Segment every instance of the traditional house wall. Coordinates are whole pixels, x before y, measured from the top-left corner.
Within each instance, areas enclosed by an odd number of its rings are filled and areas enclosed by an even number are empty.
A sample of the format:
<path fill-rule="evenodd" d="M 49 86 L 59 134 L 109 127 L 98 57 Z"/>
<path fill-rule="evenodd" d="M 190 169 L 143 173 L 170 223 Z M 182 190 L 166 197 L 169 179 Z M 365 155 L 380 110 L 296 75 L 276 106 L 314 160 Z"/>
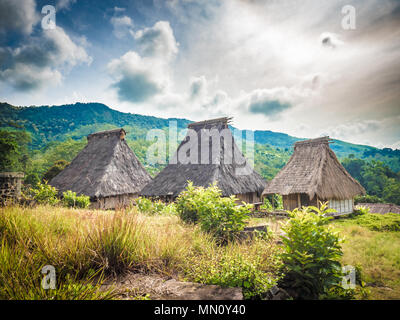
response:
<path fill-rule="evenodd" d="M 290 194 L 288 195 L 284 195 L 282 196 L 283 202 L 284 210 L 289 210 L 291 211 L 298 207 L 298 194 Z"/>
<path fill-rule="evenodd" d="M 345 214 L 352 213 L 354 209 L 354 203 L 353 199 L 338 200 L 334 199 L 330 199 L 328 204 L 329 208 L 335 209 L 336 210 L 338 214 Z"/>
<path fill-rule="evenodd" d="M 134 199 L 138 197 L 138 194 L 128 194 L 126 195 L 119 195 L 99 198 L 92 201 L 90 207 L 92 209 L 98 209 L 102 210 L 113 209 L 123 208 L 129 206 L 132 202 Z"/>
<path fill-rule="evenodd" d="M 314 206 L 319 207 L 319 201 L 324 202 L 328 201 L 328 207 L 336 210 L 338 214 L 343 214 L 352 213 L 354 209 L 354 204 L 353 199 L 339 200 L 333 199 L 325 200 L 319 199 L 315 196 L 313 199 L 309 199 L 309 196 L 306 194 L 290 194 L 283 196 L 283 203 L 284 209 L 292 211 L 296 208 L 300 208 L 304 206 Z"/>
<path fill-rule="evenodd" d="M 240 194 L 234 195 L 240 200 L 239 202 L 245 201 L 244 202 L 252 204 L 252 203 L 256 203 L 261 202 L 261 198 L 258 196 L 256 192 L 249 192 L 251 193 Z"/>
<path fill-rule="evenodd" d="M 312 199 L 311 200 L 307 194 L 301 194 L 295 193 L 297 194 L 293 194 L 285 195 L 283 197 L 283 205 L 285 210 L 289 210 L 291 211 L 295 209 L 296 208 L 300 208 L 304 206 L 319 206 L 318 199 L 316 196 Z"/>

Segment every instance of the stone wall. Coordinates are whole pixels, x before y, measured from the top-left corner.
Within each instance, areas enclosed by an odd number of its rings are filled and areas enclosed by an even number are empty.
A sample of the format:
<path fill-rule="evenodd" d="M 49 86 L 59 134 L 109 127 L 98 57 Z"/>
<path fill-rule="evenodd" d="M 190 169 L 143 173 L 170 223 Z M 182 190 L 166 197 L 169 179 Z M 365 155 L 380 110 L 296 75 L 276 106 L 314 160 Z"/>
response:
<path fill-rule="evenodd" d="M 2 172 L 0 175 L 0 204 L 3 205 L 8 203 L 19 199 L 21 194 L 21 189 L 22 181 L 24 177 L 24 174 L 19 172 Z"/>

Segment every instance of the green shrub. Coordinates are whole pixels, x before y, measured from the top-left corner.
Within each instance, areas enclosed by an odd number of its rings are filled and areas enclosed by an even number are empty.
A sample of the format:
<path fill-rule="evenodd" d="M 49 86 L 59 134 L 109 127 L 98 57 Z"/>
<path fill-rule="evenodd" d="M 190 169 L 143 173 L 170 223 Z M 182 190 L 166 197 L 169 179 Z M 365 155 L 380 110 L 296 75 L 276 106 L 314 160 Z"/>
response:
<path fill-rule="evenodd" d="M 274 210 L 283 210 L 283 200 L 281 195 L 277 194 L 273 194 L 273 195 L 266 196 L 264 199 L 263 205 L 261 205 L 261 209 L 269 210 L 273 211 Z"/>
<path fill-rule="evenodd" d="M 244 299 L 259 298 L 276 284 L 276 280 L 270 275 L 259 269 L 259 261 L 251 261 L 240 255 L 233 257 L 223 257 L 219 262 L 217 268 L 215 268 L 211 274 L 203 275 L 207 283 L 218 285 L 224 287 L 238 287 L 242 288 Z"/>
<path fill-rule="evenodd" d="M 284 253 L 282 253 L 282 258 L 285 269 L 284 285 L 294 290 L 297 294 L 299 299 L 315 299 L 322 298 L 340 285 L 342 277 L 342 270 L 340 262 L 340 258 L 343 253 L 340 245 L 341 241 L 337 233 L 333 232 L 326 224 L 331 218 L 324 215 L 332 211 L 332 209 L 327 209 L 327 204 L 321 204 L 321 208 L 311 207 L 304 207 L 301 209 L 296 209 L 289 213 L 290 219 L 282 229 L 286 234 L 281 238 L 284 246 Z M 340 295 L 344 296 L 341 288 L 336 288 L 340 291 Z"/>
<path fill-rule="evenodd" d="M 35 187 L 31 188 L 30 189 L 30 193 L 31 193 L 34 200 L 36 201 L 40 204 L 45 204 L 56 205 L 59 201 L 57 197 L 58 192 L 56 188 L 51 186 L 47 184 L 47 180 L 42 183 L 37 183 Z"/>
<path fill-rule="evenodd" d="M 164 212 L 168 210 L 164 208 L 167 206 L 160 200 L 155 201 L 151 201 L 150 199 L 142 197 L 138 197 L 135 201 L 139 212 L 143 213 L 152 214 L 164 213 Z"/>
<path fill-rule="evenodd" d="M 88 208 L 90 204 L 90 197 L 85 195 L 77 196 L 75 192 L 69 190 L 65 192 L 63 192 L 63 197 L 62 202 L 64 206 L 72 208 Z"/>
<path fill-rule="evenodd" d="M 354 208 L 352 215 L 355 216 L 368 214 L 370 211 L 371 210 L 367 207 L 363 206 L 358 206 L 355 210 Z"/>
<path fill-rule="evenodd" d="M 383 203 L 384 201 L 384 200 L 375 195 L 365 195 L 361 196 L 355 196 L 354 198 L 354 202 L 355 204 L 362 203 Z"/>
<path fill-rule="evenodd" d="M 206 188 L 200 187 L 194 187 L 192 182 L 189 182 L 187 188 L 178 196 L 176 204 L 176 209 L 182 220 L 187 223 L 199 222 L 202 230 L 212 233 L 218 238 L 222 240 L 232 240 L 244 227 L 252 206 L 244 203 L 240 206 L 237 205 L 237 198 L 233 196 L 229 197 L 223 197 L 220 190 L 215 183 Z"/>
<path fill-rule="evenodd" d="M 24 180 L 24 184 L 27 185 L 34 187 L 40 182 L 40 179 L 37 173 L 31 173 L 27 175 Z"/>

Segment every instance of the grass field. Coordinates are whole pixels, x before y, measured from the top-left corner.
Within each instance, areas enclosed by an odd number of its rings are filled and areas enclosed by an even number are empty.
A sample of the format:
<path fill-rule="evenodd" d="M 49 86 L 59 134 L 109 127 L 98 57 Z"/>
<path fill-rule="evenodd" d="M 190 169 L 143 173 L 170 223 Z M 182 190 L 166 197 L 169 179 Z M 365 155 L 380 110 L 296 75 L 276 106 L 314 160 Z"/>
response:
<path fill-rule="evenodd" d="M 362 270 L 367 287 L 370 291 L 369 299 L 400 299 L 400 214 L 367 214 L 353 218 L 341 219 L 334 220 L 332 224 L 338 229 L 345 240 L 342 246 L 344 253 L 342 263 L 346 265 L 360 266 Z"/>
<path fill-rule="evenodd" d="M 62 208 L 47 206 L 39 206 L 35 208 L 9 207 L 0 209 L 0 241 L 1 245 L 0 264 L 0 299 L 109 299 L 113 297 L 113 292 L 101 292 L 99 278 L 113 277 L 127 271 L 158 274 L 171 276 L 177 279 L 226 286 L 243 286 L 244 296 L 248 298 L 274 285 L 278 277 L 279 259 L 275 257 L 280 248 L 273 242 L 259 239 L 251 242 L 231 243 L 225 246 L 218 246 L 211 236 L 202 232 L 197 227 L 184 225 L 177 216 L 169 214 L 161 215 L 146 215 L 138 213 L 135 208 L 123 211 L 96 211 Z M 57 290 L 43 290 L 41 286 L 42 275 L 40 271 L 44 265 L 54 265 L 57 276 Z"/>
<path fill-rule="evenodd" d="M 116 298 L 112 289 L 108 291 L 99 290 L 103 279 L 109 280 L 128 271 L 169 276 L 177 279 L 217 285 L 242 287 L 246 298 L 250 298 L 273 286 L 279 278 L 280 260 L 277 256 L 281 249 L 274 238 L 230 243 L 225 246 L 218 245 L 211 236 L 201 231 L 198 227 L 185 225 L 174 214 L 150 215 L 138 213 L 135 208 L 122 211 L 98 211 L 47 206 L 39 206 L 35 208 L 9 207 L 0 209 L 0 299 L 109 299 Z M 344 236 L 342 264 L 360 267 L 370 295 L 358 298 L 381 299 L 400 299 L 400 233 L 397 228 L 400 224 L 400 215 L 367 215 L 335 220 L 330 223 Z M 40 271 L 44 265 L 54 265 L 57 277 L 57 290 L 45 290 L 40 286 L 43 275 Z M 278 236 L 281 222 L 270 218 L 251 218 L 248 225 L 268 224 L 270 229 Z"/>

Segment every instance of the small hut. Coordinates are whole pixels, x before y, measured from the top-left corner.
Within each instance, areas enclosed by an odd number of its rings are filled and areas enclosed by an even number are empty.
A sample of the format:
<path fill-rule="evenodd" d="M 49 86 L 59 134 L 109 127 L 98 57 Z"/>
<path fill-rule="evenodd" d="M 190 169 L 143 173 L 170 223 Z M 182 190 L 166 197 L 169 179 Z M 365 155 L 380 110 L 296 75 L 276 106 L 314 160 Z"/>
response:
<path fill-rule="evenodd" d="M 275 193 L 283 195 L 283 204 L 285 210 L 291 210 L 309 205 L 318 206 L 320 201 L 322 202 L 329 201 L 329 207 L 336 210 L 338 214 L 352 213 L 354 205 L 353 199 L 355 195 L 365 194 L 365 190 L 346 170 L 340 163 L 335 154 L 329 146 L 330 140 L 328 136 L 320 138 L 296 142 L 294 146 L 294 152 L 286 165 L 267 185 L 262 196 Z"/>
<path fill-rule="evenodd" d="M 152 179 L 130 148 L 125 140 L 126 133 L 124 129 L 117 129 L 91 134 L 87 136 L 88 143 L 85 147 L 73 160 L 68 166 L 48 183 L 55 187 L 61 192 L 70 190 L 78 194 L 83 194 L 89 196 L 92 202 L 91 207 L 101 209 L 109 209 L 126 206 L 133 198 L 137 197 L 139 191 Z"/>
<path fill-rule="evenodd" d="M 164 200 L 173 200 L 185 189 L 189 180 L 196 186 L 208 187 L 212 183 L 216 181 L 224 196 L 236 195 L 240 200 L 250 203 L 256 203 L 260 201 L 262 192 L 266 184 L 264 180 L 249 164 L 237 146 L 228 125 L 230 118 L 225 117 L 216 119 L 197 122 L 189 124 L 186 137 L 180 144 L 176 152 L 166 167 L 141 191 L 141 195 L 148 197 L 158 197 Z"/>

